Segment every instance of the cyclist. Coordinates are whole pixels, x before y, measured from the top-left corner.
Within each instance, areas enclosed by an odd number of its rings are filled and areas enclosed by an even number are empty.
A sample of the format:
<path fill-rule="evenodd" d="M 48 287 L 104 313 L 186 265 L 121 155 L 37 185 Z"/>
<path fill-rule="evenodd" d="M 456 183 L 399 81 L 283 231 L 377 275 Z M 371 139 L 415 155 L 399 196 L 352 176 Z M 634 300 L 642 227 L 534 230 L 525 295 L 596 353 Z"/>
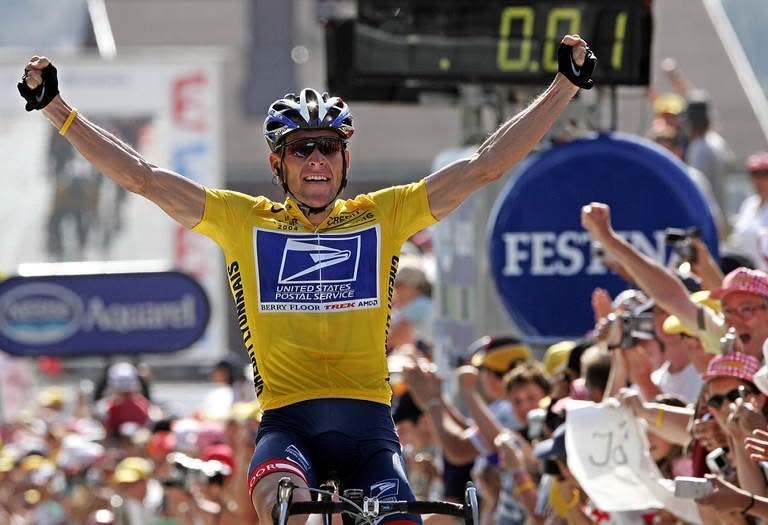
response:
<path fill-rule="evenodd" d="M 290 94 L 272 104 L 264 125 L 274 183 L 281 185 L 287 195 L 283 204 L 234 192 L 207 188 L 166 169 L 150 164 L 128 145 L 78 114 L 58 93 L 56 71 L 47 58 L 35 56 L 28 63 L 18 89 L 27 102 L 26 110 L 40 109 L 74 147 L 102 173 L 130 191 L 148 198 L 183 226 L 212 238 L 222 247 L 244 342 L 253 366 L 257 393 L 265 411 L 257 438 L 248 478 L 253 503 L 263 523 L 269 522 L 279 478 L 288 475 L 298 487 L 313 486 L 334 472 L 346 487 L 359 488 L 380 499 L 413 499 L 389 409 L 390 396 L 385 346 L 392 290 L 401 244 L 412 234 L 446 216 L 475 190 L 503 175 L 536 145 L 581 86 L 589 89 L 596 59 L 581 37 L 566 35 L 558 51 L 559 71 L 549 88 L 526 109 L 492 134 L 469 159 L 459 160 L 416 183 L 394 187 L 347 200 L 337 199 L 346 184 L 350 158 L 347 142 L 354 132 L 351 113 L 344 100 L 305 88 L 298 96 Z M 411 523 L 421 521 L 416 515 L 389 518 Z M 309 499 L 308 491 L 298 490 L 295 498 Z"/>

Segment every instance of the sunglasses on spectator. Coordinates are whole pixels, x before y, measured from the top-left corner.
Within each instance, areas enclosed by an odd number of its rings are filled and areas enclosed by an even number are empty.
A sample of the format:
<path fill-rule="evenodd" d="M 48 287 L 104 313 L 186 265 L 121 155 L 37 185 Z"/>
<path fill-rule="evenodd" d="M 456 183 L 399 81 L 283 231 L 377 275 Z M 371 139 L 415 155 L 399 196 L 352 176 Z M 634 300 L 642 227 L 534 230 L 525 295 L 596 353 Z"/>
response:
<path fill-rule="evenodd" d="M 747 388 L 743 386 L 739 386 L 738 388 L 730 390 L 730 391 L 724 394 L 716 394 L 708 397 L 706 402 L 707 406 L 716 410 L 720 409 L 726 400 L 731 404 L 740 398 L 744 399 L 751 394 L 756 394 L 755 390 Z"/>
<path fill-rule="evenodd" d="M 722 310 L 724 316 L 729 317 L 737 316 L 743 319 L 749 319 L 753 317 L 757 311 L 762 310 L 766 310 L 766 305 L 764 304 L 746 305 L 736 308 L 732 308 L 724 307 Z"/>
<path fill-rule="evenodd" d="M 344 142 L 342 139 L 333 137 L 315 137 L 311 138 L 300 139 L 284 144 L 287 154 L 297 158 L 304 159 L 309 157 L 313 152 L 316 149 L 326 157 L 339 152 L 344 148 Z"/>

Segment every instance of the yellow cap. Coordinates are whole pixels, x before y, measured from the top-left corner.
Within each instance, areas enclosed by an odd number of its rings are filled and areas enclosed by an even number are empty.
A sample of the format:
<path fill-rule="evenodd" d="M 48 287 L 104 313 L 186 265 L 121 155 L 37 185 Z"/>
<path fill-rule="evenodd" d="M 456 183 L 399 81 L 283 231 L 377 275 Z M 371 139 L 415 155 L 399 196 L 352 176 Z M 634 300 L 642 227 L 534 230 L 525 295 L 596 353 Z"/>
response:
<path fill-rule="evenodd" d="M 60 407 L 65 403 L 66 397 L 64 389 L 58 386 L 49 386 L 40 392 L 37 397 L 38 404 L 43 407 Z"/>
<path fill-rule="evenodd" d="M 38 469 L 46 465 L 52 464 L 48 459 L 41 455 L 37 454 L 31 454 L 23 458 L 19 464 L 19 469 L 23 472 L 30 472 Z"/>
<path fill-rule="evenodd" d="M 41 494 L 38 490 L 34 489 L 30 489 L 23 492 L 23 497 L 26 504 L 31 505 L 35 505 L 41 501 Z"/>
<path fill-rule="evenodd" d="M 678 115 L 685 109 L 686 105 L 685 99 L 681 96 L 674 93 L 663 93 L 656 97 L 653 102 L 653 109 L 656 114 L 669 114 Z"/>
<path fill-rule="evenodd" d="M 532 355 L 529 346 L 522 344 L 514 344 L 495 347 L 490 349 L 478 351 L 471 357 L 471 364 L 478 368 L 486 368 L 498 373 L 507 373 L 515 361 L 527 361 L 532 359 Z"/>
<path fill-rule="evenodd" d="M 0 473 L 4 473 L 9 472 L 13 470 L 15 465 L 15 459 L 8 455 L 4 454 L 0 454 Z"/>
<path fill-rule="evenodd" d="M 671 315 L 663 322 L 663 329 L 665 333 L 674 334 L 683 334 L 692 337 L 698 337 L 696 331 L 685 326 L 677 316 Z M 721 309 L 720 301 L 710 297 L 710 291 L 706 290 L 702 290 L 691 294 L 690 298 L 692 302 L 709 307 L 713 310 L 719 312 Z"/>
<path fill-rule="evenodd" d="M 542 361 L 544 367 L 549 375 L 553 376 L 557 376 L 563 373 L 567 368 L 569 357 L 571 352 L 577 345 L 576 341 L 564 340 L 552 345 L 547 348 Z"/>
<path fill-rule="evenodd" d="M 149 460 L 139 457 L 127 457 L 118 463 L 115 469 L 113 476 L 114 481 L 118 483 L 133 483 L 142 480 L 147 479 L 153 471 L 153 465 Z"/>

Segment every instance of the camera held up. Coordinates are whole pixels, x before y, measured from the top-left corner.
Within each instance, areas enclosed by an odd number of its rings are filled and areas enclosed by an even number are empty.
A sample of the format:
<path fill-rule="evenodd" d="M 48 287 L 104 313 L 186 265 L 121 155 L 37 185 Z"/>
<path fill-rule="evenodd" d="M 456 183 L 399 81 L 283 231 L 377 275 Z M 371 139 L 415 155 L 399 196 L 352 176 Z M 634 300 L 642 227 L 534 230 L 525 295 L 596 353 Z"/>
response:
<path fill-rule="evenodd" d="M 675 253 L 682 263 L 695 264 L 699 258 L 695 247 L 690 240 L 700 238 L 701 233 L 699 227 L 691 227 L 686 229 L 670 228 L 665 229 L 665 243 L 672 246 Z"/>

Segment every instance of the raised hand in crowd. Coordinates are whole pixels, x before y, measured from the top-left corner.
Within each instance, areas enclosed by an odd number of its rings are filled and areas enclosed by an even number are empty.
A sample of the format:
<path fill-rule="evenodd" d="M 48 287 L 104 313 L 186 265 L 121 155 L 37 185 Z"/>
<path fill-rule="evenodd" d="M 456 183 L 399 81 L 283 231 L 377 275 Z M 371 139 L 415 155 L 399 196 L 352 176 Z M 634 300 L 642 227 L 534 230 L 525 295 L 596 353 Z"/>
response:
<path fill-rule="evenodd" d="M 751 459 L 756 462 L 768 461 L 768 432 L 764 428 L 753 430 L 751 435 L 745 439 L 745 448 L 750 454 Z"/>
<path fill-rule="evenodd" d="M 694 420 L 691 430 L 691 434 L 693 438 L 701 442 L 702 446 L 708 450 L 713 450 L 720 447 L 726 447 L 728 444 L 727 437 L 722 428 L 715 419 L 702 418 L 698 418 Z"/>
<path fill-rule="evenodd" d="M 463 464 L 471 461 L 477 456 L 478 452 L 470 437 L 471 432 L 459 412 L 442 398 L 442 387 L 443 379 L 436 371 L 433 364 L 425 360 L 415 360 L 403 367 L 403 376 L 409 392 L 415 404 L 427 415 L 429 427 L 440 444 L 447 459 L 455 464 Z"/>
<path fill-rule="evenodd" d="M 609 293 L 604 288 L 594 288 L 591 298 L 591 303 L 594 314 L 595 324 L 599 323 L 601 319 L 606 318 L 613 310 L 612 301 Z"/>
<path fill-rule="evenodd" d="M 413 361 L 403 367 L 403 375 L 409 391 L 416 405 L 423 411 L 427 411 L 434 406 L 440 404 L 442 396 L 442 379 L 437 373 L 433 364 L 423 359 Z"/>
<path fill-rule="evenodd" d="M 707 245 L 699 238 L 695 237 L 691 237 L 689 241 L 696 255 L 695 259 L 691 265 L 691 271 L 701 279 L 701 286 L 703 290 L 712 290 L 721 286 L 724 276 L 719 266 L 714 259 Z"/>
<path fill-rule="evenodd" d="M 765 398 L 761 399 L 747 400 L 737 399 L 735 402 L 731 403 L 730 412 L 728 416 L 726 429 L 739 444 L 756 429 L 765 429 L 767 425 L 766 420 L 760 409 L 759 404 L 764 404 Z"/>
<path fill-rule="evenodd" d="M 465 365 L 456 369 L 455 374 L 458 381 L 458 385 L 459 391 L 463 394 L 465 393 L 474 392 L 477 388 L 479 377 L 479 372 L 476 367 L 469 365 Z"/>

